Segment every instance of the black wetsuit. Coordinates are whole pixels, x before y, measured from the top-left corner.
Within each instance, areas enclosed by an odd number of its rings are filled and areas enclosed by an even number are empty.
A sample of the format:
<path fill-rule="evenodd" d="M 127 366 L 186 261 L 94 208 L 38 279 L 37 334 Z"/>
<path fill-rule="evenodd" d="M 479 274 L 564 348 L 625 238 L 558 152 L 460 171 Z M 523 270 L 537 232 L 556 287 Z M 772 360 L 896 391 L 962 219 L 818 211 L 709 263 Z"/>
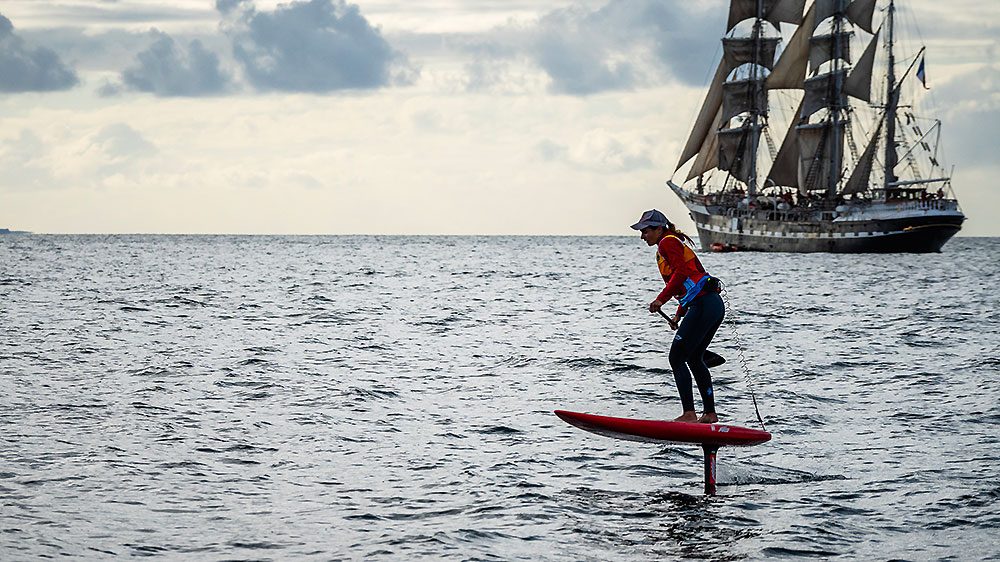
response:
<path fill-rule="evenodd" d="M 691 302 L 679 326 L 670 349 L 669 359 L 681 398 L 684 412 L 695 410 L 691 380 L 693 374 L 701 395 L 705 413 L 715 413 L 714 393 L 710 374 L 704 360 L 704 353 L 724 319 L 725 306 L 718 292 L 705 292 Z"/>

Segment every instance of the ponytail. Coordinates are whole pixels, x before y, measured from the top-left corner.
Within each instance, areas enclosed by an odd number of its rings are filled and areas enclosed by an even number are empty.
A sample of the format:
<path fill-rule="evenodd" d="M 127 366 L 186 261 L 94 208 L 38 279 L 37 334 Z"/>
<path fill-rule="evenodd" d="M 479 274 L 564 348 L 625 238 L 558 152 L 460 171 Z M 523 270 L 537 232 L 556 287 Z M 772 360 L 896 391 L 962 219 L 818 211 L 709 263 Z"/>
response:
<path fill-rule="evenodd" d="M 693 240 L 689 236 L 678 229 L 676 227 L 673 223 L 668 220 L 666 226 L 669 233 L 676 236 L 684 242 L 693 244 Z"/>

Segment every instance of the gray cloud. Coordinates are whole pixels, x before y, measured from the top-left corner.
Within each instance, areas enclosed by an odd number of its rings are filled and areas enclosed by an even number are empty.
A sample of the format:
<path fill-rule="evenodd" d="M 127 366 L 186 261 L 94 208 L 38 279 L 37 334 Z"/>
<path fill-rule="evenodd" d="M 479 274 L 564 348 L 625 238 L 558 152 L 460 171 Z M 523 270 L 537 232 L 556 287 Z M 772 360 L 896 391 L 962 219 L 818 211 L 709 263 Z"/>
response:
<path fill-rule="evenodd" d="M 23 39 L 14 33 L 14 27 L 10 20 L 0 14 L 0 91 L 10 92 L 52 91 L 69 89 L 78 84 L 79 80 L 75 72 L 63 63 L 56 53 L 49 49 L 42 47 L 33 48 L 27 45 Z"/>
<path fill-rule="evenodd" d="M 565 10 L 551 14 L 542 20 L 537 37 L 532 47 L 534 61 L 552 78 L 552 89 L 558 93 L 585 95 L 613 89 L 629 88 L 635 85 L 637 75 L 635 64 L 629 58 L 613 56 L 627 46 L 606 37 L 601 31 L 605 24 L 593 14 L 579 14 L 574 11 Z"/>
<path fill-rule="evenodd" d="M 948 160 L 960 167 L 973 166 L 996 165 L 996 132 L 1000 126 L 1000 100 L 993 95 L 1000 89 L 1000 65 L 981 66 L 973 71 L 955 77 L 940 87 L 933 85 L 933 74 L 930 75 L 932 88 L 928 94 L 933 96 L 933 105 L 948 109 L 942 119 Z M 934 67 L 928 67 L 930 73 Z"/>
<path fill-rule="evenodd" d="M 553 92 L 574 95 L 586 95 L 612 90 L 628 89 L 672 79 L 695 85 L 703 84 L 722 36 L 703 32 L 724 27 L 718 11 L 700 9 L 698 3 L 682 3 L 666 0 L 611 0 L 596 10 L 577 5 L 550 12 L 528 26 L 510 26 L 477 42 L 469 42 L 465 48 L 476 56 L 476 61 L 469 69 L 475 76 L 474 85 L 488 84 L 502 78 L 489 76 L 490 68 L 501 69 L 489 59 L 523 57 L 533 62 L 549 76 Z"/>
<path fill-rule="evenodd" d="M 121 75 L 122 87 L 132 90 L 152 93 L 159 96 L 204 96 L 224 93 L 230 87 L 231 78 L 221 70 L 219 57 L 205 48 L 200 41 L 194 40 L 189 43 L 186 49 L 180 46 L 167 34 L 154 30 L 151 34 L 156 38 L 148 48 L 137 55 L 135 65 L 124 70 Z M 107 94 L 115 93 L 116 87 L 104 87 L 102 93 Z"/>
<path fill-rule="evenodd" d="M 311 0 L 279 5 L 273 12 L 258 11 L 249 0 L 217 0 L 216 6 L 226 19 L 224 29 L 233 41 L 233 54 L 251 85 L 261 90 L 324 92 L 347 89 L 368 89 L 412 81 L 413 70 L 402 54 L 394 50 L 377 29 L 371 26 L 356 5 L 348 4 L 341 0 Z"/>

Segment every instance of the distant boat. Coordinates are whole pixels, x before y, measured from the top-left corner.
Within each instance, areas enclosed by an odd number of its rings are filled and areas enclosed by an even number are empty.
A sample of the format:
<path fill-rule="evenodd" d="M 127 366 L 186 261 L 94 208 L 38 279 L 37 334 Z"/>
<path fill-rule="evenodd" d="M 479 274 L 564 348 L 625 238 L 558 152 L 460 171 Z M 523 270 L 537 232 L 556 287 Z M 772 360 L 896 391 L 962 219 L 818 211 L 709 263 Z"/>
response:
<path fill-rule="evenodd" d="M 687 207 L 696 225 L 703 250 L 725 251 L 830 252 L 937 252 L 959 230 L 965 218 L 951 188 L 951 173 L 942 166 L 937 148 L 942 122 L 918 117 L 903 96 L 923 90 L 923 48 L 903 62 L 909 66 L 897 80 L 895 1 L 887 2 L 881 27 L 872 27 L 877 0 L 815 0 L 806 11 L 806 0 L 731 0 L 726 36 L 722 38 L 723 54 L 676 169 L 695 159 L 682 183 L 666 182 Z M 780 25 L 797 25 L 782 51 Z M 885 72 L 884 84 L 871 87 L 876 68 Z M 851 38 L 864 47 L 860 57 L 852 58 Z M 773 130 L 786 131 L 777 146 Z"/>
<path fill-rule="evenodd" d="M 29 232 L 28 231 L 24 231 L 12 230 L 5 228 L 0 228 L 0 235 L 13 234 L 29 234 Z"/>

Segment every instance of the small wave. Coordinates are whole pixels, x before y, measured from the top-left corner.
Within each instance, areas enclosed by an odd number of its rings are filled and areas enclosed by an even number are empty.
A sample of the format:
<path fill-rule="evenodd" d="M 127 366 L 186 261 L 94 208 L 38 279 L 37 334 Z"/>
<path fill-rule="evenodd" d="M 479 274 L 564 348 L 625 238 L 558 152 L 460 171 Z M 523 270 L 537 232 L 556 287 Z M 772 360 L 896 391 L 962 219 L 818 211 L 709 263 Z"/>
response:
<path fill-rule="evenodd" d="M 265 359 L 260 358 L 256 357 L 252 357 L 239 362 L 238 365 L 243 366 L 266 365 L 271 363 Z"/>
<path fill-rule="evenodd" d="M 369 513 L 364 513 L 366 514 L 362 514 L 345 516 L 344 519 L 348 520 L 357 521 L 369 521 L 371 522 L 384 520 L 384 518 L 378 515 Z"/>
<path fill-rule="evenodd" d="M 605 360 L 597 358 L 583 357 L 574 357 L 576 358 L 562 359 L 558 360 L 557 363 L 576 368 L 596 367 L 600 367 L 608 364 L 609 363 Z"/>
<path fill-rule="evenodd" d="M 500 359 L 497 363 L 499 365 L 511 367 L 525 367 L 533 363 L 537 362 L 537 358 L 521 355 L 514 355 Z"/>
<path fill-rule="evenodd" d="M 631 389 L 629 390 L 615 390 L 611 393 L 613 397 L 627 402 L 632 399 L 647 401 L 648 399 L 663 400 L 667 397 L 664 393 L 656 390 L 640 389 Z"/>
<path fill-rule="evenodd" d="M 248 459 L 244 459 L 225 457 L 219 461 L 225 464 L 236 465 L 259 465 L 262 464 L 258 461 Z"/>
<path fill-rule="evenodd" d="M 673 374 L 671 369 L 656 367 L 649 367 L 628 363 L 616 363 L 611 363 L 610 371 L 614 373 L 643 373 L 653 375 L 672 375 Z"/>
<path fill-rule="evenodd" d="M 400 395 L 394 391 L 379 389 L 370 389 L 358 387 L 350 387 L 341 395 L 351 397 L 360 398 L 364 400 L 374 399 L 375 400 L 382 400 L 392 398 L 396 398 Z"/>
<path fill-rule="evenodd" d="M 158 464 L 157 468 L 166 470 L 170 469 L 187 468 L 202 468 L 208 466 L 203 463 L 195 461 L 177 461 L 175 462 L 166 462 Z"/>
<path fill-rule="evenodd" d="M 822 549 L 799 549 L 783 547 L 767 547 L 762 550 L 767 558 L 778 559 L 803 558 L 826 558 L 838 556 L 843 553 Z"/>
<path fill-rule="evenodd" d="M 237 548 L 253 550 L 272 550 L 285 548 L 285 546 L 277 543 L 265 542 L 246 542 L 235 541 L 227 544 L 233 548 Z"/>
<path fill-rule="evenodd" d="M 520 430 L 506 426 L 492 426 L 484 429 L 476 430 L 477 433 L 488 435 L 515 435 L 525 433 L 521 430 Z"/>
<path fill-rule="evenodd" d="M 848 480 L 846 476 L 835 474 L 817 474 L 810 472 L 764 465 L 759 465 L 752 468 L 744 467 L 740 468 L 726 467 L 718 484 L 721 486 L 754 484 L 767 485 L 778 485 L 829 481 Z"/>
<path fill-rule="evenodd" d="M 209 304 L 195 299 L 178 295 L 176 295 L 171 298 L 169 302 L 176 304 L 178 303 L 182 304 L 198 306 L 202 307 L 206 307 L 210 306 Z"/>

